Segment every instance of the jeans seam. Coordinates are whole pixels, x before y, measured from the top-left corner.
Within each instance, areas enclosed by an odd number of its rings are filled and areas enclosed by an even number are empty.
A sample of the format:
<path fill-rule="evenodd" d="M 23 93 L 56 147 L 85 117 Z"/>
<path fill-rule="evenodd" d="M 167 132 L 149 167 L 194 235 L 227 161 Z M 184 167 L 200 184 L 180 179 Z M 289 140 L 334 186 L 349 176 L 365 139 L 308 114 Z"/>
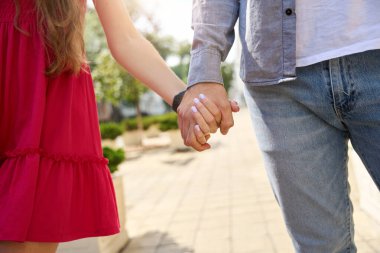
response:
<path fill-rule="evenodd" d="M 327 63 L 329 63 L 329 70 L 330 86 L 332 97 L 333 103 L 333 107 L 338 119 L 341 120 L 342 120 L 342 116 L 340 110 L 337 105 L 336 96 L 334 89 L 334 85 L 333 74 L 334 74 L 332 68 L 331 60 Z"/>
<path fill-rule="evenodd" d="M 352 219 L 352 215 L 353 215 L 351 206 L 350 205 L 350 201 L 349 192 L 348 188 L 349 188 L 347 163 L 348 161 L 348 145 L 345 145 L 345 153 L 344 164 L 346 164 L 345 173 L 345 184 L 346 196 L 345 194 L 346 204 L 346 228 L 348 231 L 348 237 L 347 241 L 348 245 L 346 249 L 348 253 L 352 252 L 351 251 L 351 246 L 353 242 L 352 233 L 351 234 Z"/>

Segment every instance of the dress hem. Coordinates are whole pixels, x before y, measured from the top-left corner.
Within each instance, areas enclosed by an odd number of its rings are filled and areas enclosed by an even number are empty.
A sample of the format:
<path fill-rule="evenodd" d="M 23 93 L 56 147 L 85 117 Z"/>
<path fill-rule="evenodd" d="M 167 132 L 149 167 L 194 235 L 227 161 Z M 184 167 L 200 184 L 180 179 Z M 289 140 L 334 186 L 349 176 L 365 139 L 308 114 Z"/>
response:
<path fill-rule="evenodd" d="M 106 230 L 102 230 L 95 232 L 87 233 L 85 232 L 63 237 L 55 238 L 51 238 L 51 235 L 48 235 L 49 239 L 45 238 L 45 236 L 38 237 L 32 237 L 28 236 L 24 239 L 8 237 L 10 238 L 8 238 L 4 237 L 3 239 L 0 235 L 0 241 L 22 242 L 35 242 L 56 243 L 60 243 L 72 241 L 86 238 L 99 237 L 115 235 L 119 233 L 120 233 L 120 227 Z"/>
<path fill-rule="evenodd" d="M 65 161 L 69 162 L 84 163 L 93 162 L 107 165 L 109 160 L 103 157 L 91 155 L 83 155 L 61 154 L 55 154 L 47 152 L 40 148 L 27 148 L 25 149 L 21 149 L 0 153 L 0 160 L 5 160 L 5 159 L 21 157 L 31 155 L 39 155 L 44 158 L 47 158 L 53 160 L 57 162 Z"/>

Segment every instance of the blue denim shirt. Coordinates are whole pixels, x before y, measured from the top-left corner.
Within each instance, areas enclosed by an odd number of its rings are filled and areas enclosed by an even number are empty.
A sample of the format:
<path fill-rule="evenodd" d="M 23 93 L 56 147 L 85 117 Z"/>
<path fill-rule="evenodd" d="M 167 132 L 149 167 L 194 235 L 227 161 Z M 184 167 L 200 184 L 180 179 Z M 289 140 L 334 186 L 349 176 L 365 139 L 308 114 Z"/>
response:
<path fill-rule="evenodd" d="M 193 14 L 192 27 L 194 31 L 194 35 L 188 83 L 190 86 L 202 82 L 212 82 L 223 83 L 220 67 L 221 62 L 225 60 L 235 38 L 234 26 L 239 18 L 239 32 L 242 45 L 241 66 L 240 76 L 247 85 L 269 85 L 295 79 L 296 57 L 296 27 L 295 0 L 193 0 Z"/>

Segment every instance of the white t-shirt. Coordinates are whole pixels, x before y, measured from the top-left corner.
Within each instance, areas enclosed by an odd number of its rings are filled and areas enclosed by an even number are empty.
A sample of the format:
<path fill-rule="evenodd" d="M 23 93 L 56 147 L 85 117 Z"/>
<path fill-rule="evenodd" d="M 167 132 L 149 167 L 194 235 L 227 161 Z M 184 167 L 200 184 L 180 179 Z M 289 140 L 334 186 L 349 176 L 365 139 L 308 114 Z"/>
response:
<path fill-rule="evenodd" d="M 297 67 L 305 66 L 326 60 L 342 56 L 374 49 L 380 49 L 380 0 L 296 0 L 296 15 L 297 19 L 296 26 L 296 61 Z"/>

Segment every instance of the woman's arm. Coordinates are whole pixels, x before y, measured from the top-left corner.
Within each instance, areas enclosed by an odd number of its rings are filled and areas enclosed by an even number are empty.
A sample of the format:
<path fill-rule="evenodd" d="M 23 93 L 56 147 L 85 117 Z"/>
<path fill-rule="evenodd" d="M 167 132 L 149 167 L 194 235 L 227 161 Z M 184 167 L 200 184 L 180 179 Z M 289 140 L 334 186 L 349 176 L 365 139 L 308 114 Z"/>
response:
<path fill-rule="evenodd" d="M 123 0 L 93 0 L 96 9 L 106 35 L 108 45 L 113 56 L 117 62 L 143 83 L 162 97 L 168 104 L 172 105 L 174 96 L 181 91 L 186 89 L 186 85 L 182 82 L 166 64 L 159 54 L 149 41 L 148 41 L 137 31 L 132 22 Z M 203 150 L 210 147 L 206 142 L 209 137 L 206 124 L 214 123 L 217 125 L 217 120 L 212 116 L 205 122 L 203 118 L 206 111 L 211 109 L 207 105 L 204 110 L 198 116 L 195 121 L 201 125 L 189 131 L 194 133 L 187 142 L 195 143 L 191 146 L 197 150 Z M 236 107 L 232 102 L 231 104 L 232 108 Z"/>
<path fill-rule="evenodd" d="M 97 12 L 107 38 L 107 42 L 111 52 L 116 61 L 135 77 L 158 94 L 171 106 L 173 97 L 182 90 L 186 89 L 186 85 L 182 82 L 166 64 L 157 51 L 148 40 L 146 40 L 134 26 L 129 15 L 123 0 L 93 0 Z"/>

